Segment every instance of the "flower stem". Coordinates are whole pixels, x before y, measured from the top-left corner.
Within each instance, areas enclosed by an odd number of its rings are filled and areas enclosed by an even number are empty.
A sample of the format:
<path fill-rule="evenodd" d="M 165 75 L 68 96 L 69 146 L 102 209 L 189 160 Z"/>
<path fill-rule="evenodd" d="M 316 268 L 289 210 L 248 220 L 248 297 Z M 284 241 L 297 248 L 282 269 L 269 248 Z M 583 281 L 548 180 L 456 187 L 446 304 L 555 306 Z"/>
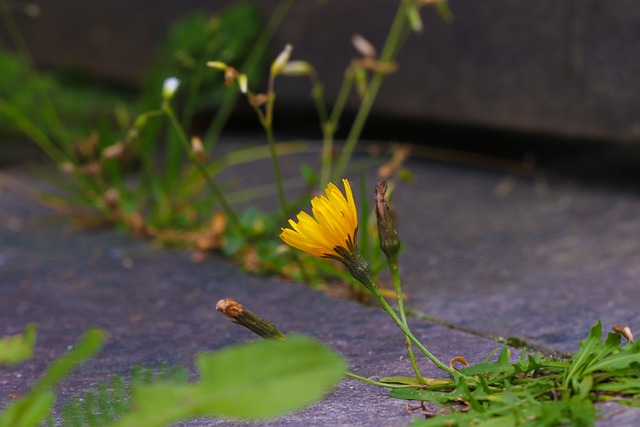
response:
<path fill-rule="evenodd" d="M 398 308 L 402 323 L 409 329 L 405 311 L 400 277 L 399 274 L 397 264 L 395 265 L 390 265 L 391 272 L 395 290 Z M 409 358 L 413 369 L 417 379 L 422 384 L 426 383 L 421 373 L 417 364 L 410 339 L 406 336 L 406 344 Z"/>
<path fill-rule="evenodd" d="M 164 102 L 162 105 L 162 110 L 168 117 L 190 159 L 194 164 L 203 177 L 214 197 L 220 204 L 226 215 L 231 226 L 237 230 L 241 230 L 241 226 L 235 212 L 228 203 L 222 192 L 211 178 L 202 162 L 193 154 L 186 135 L 168 102 Z"/>
<path fill-rule="evenodd" d="M 350 66 L 345 73 L 342 85 L 335 102 L 329 118 L 323 125 L 323 139 L 321 163 L 321 171 L 320 188 L 326 187 L 331 178 L 333 151 L 334 135 L 338 127 L 339 121 L 347 101 L 350 92 L 353 86 L 353 74 Z"/>
<path fill-rule="evenodd" d="M 265 131 L 267 136 L 273 167 L 280 204 L 283 216 L 283 218 L 286 218 L 288 213 L 288 207 L 286 197 L 284 190 L 283 181 L 281 170 L 277 153 L 275 140 L 273 134 L 271 123 L 265 127 Z"/>
<path fill-rule="evenodd" d="M 384 73 L 376 72 L 373 76 L 364 95 L 349 133 L 343 150 L 339 158 L 333 174 L 333 178 L 339 177 L 343 176 L 369 114 L 384 78 Z M 405 3 L 401 2 L 395 17 L 384 47 L 380 57 L 380 62 L 384 63 L 392 61 L 406 37 L 407 25 L 407 16 Z"/>
<path fill-rule="evenodd" d="M 277 6 L 264 28 L 258 37 L 241 68 L 245 72 L 252 76 L 258 65 L 275 33 L 282 23 L 288 12 L 295 0 L 282 0 Z M 205 140 L 205 146 L 208 153 L 212 153 L 211 152 L 234 108 L 239 95 L 239 90 L 228 91 L 225 96 L 222 104 L 206 133 Z"/>
<path fill-rule="evenodd" d="M 365 285 L 377 300 L 385 312 L 390 316 L 405 335 L 436 367 L 454 376 L 458 375 L 459 373 L 442 362 L 428 350 L 422 344 L 413 334 L 408 327 L 396 313 L 392 307 L 387 302 L 379 291 L 372 278 Z"/>

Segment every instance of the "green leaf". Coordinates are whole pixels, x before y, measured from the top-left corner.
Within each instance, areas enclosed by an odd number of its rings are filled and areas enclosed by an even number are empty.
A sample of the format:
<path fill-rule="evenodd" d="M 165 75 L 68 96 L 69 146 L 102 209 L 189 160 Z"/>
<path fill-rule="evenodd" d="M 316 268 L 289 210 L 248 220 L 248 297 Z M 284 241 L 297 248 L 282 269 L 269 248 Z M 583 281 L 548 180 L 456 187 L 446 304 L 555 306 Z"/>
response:
<path fill-rule="evenodd" d="M 627 368 L 633 364 L 640 364 L 640 341 L 636 341 L 621 348 L 620 351 L 610 355 L 601 359 L 596 359 L 597 361 L 586 369 L 585 372 L 605 371 L 621 369 Z"/>
<path fill-rule="evenodd" d="M 346 364 L 343 358 L 330 349 L 309 338 L 295 336 L 282 341 L 261 341 L 199 355 L 196 362 L 201 374 L 200 382 L 189 385 L 179 385 L 163 383 L 136 386 L 133 391 L 133 399 L 136 410 L 122 418 L 114 427 L 145 427 L 158 426 L 198 416 L 221 416 L 233 418 L 258 419 L 273 417 L 301 408 L 318 400 L 329 390 L 338 384 L 346 369 Z"/>
<path fill-rule="evenodd" d="M 32 357 L 34 347 L 36 339 L 36 328 L 35 324 L 31 323 L 26 326 L 24 333 L 0 339 L 0 364 L 15 364 L 20 363 Z"/>
<path fill-rule="evenodd" d="M 28 394 L 12 403 L 0 416 L 0 426 L 23 427 L 30 427 L 38 425 L 49 413 L 51 408 L 55 402 L 55 396 L 51 390 L 54 387 L 83 362 L 97 353 L 102 347 L 106 338 L 106 333 L 98 329 L 91 329 L 85 333 L 72 349 L 49 365 L 45 374 L 41 377 Z"/>

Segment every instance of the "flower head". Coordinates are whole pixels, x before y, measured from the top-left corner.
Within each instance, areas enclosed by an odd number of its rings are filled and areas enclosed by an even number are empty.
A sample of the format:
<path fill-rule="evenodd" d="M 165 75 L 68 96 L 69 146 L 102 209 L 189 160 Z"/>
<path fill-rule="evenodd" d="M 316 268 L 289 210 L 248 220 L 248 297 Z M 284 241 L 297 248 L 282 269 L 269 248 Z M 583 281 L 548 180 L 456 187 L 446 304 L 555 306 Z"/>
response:
<path fill-rule="evenodd" d="M 287 244 L 310 254 L 326 258 L 343 259 L 345 251 L 350 252 L 356 249 L 356 236 L 358 224 L 357 212 L 350 185 L 347 179 L 342 179 L 345 195 L 332 183 L 328 184 L 325 191 L 326 195 L 315 197 L 311 200 L 313 217 L 302 210 L 297 216 L 297 223 L 292 219 L 288 220 L 291 228 L 283 228 L 280 237 Z"/>

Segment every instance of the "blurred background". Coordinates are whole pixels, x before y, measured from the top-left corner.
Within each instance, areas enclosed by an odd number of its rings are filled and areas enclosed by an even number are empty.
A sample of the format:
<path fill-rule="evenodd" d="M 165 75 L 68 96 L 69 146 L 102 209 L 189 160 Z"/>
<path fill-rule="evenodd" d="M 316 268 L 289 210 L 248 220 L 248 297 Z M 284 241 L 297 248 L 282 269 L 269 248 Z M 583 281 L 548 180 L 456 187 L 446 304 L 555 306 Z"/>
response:
<path fill-rule="evenodd" d="M 436 134 L 464 135 L 467 145 L 477 145 L 479 141 L 468 141 L 469 132 L 481 138 L 487 135 L 475 131 L 512 132 L 524 141 L 536 135 L 534 145 L 543 144 L 537 136 L 604 143 L 634 143 L 640 136 L 640 91 L 637 77 L 640 73 L 640 9 L 630 0 L 584 2 L 576 0 L 555 2 L 499 0 L 454 0 L 448 3 L 454 18 L 445 21 L 432 7 L 423 9 L 424 31 L 410 36 L 398 59 L 399 70 L 385 80 L 373 110 L 373 119 L 367 125 L 365 137 L 395 138 L 430 143 Z M 235 33 L 256 37 L 257 25 L 264 26 L 282 2 L 267 0 L 251 3 L 226 0 L 153 1 L 149 0 L 93 2 L 79 0 L 26 2 L 11 0 L 4 6 L 10 9 L 38 68 L 66 73 L 67 82 L 97 81 L 114 89 L 137 90 L 161 80 L 149 78 L 154 66 L 171 55 L 166 49 L 172 29 L 188 16 L 219 16 L 238 4 L 249 5 L 258 25 L 233 24 Z M 325 97 L 330 104 L 337 95 L 347 65 L 357 54 L 350 42 L 352 34 L 361 34 L 380 50 L 386 38 L 398 1 L 289 1 L 290 6 L 269 45 L 268 58 L 274 58 L 287 42 L 294 46 L 293 58 L 311 62 L 325 86 Z M 307 79 L 288 79 L 277 83 L 277 108 L 304 124 L 316 120 Z M 5 22 L 1 32 L 3 49 L 15 49 Z M 507 147 L 520 143 L 509 134 Z M 348 105 L 355 107 L 359 102 L 355 96 Z M 255 77 L 253 86 L 265 86 Z M 194 27 L 193 40 L 200 36 Z M 495 133 L 488 138 L 497 141 Z"/>

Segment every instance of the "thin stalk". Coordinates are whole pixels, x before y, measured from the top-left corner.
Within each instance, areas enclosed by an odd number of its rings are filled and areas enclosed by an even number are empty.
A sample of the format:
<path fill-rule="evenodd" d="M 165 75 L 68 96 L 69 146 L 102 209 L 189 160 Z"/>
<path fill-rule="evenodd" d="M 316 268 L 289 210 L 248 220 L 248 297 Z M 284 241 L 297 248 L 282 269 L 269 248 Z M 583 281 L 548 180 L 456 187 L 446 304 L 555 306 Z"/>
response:
<path fill-rule="evenodd" d="M 415 389 L 416 387 L 415 385 L 401 384 L 394 384 L 386 383 L 379 381 L 373 380 L 354 374 L 350 372 L 346 372 L 344 375 L 357 380 L 363 382 L 381 387 L 393 389 L 403 389 L 408 388 Z"/>
<path fill-rule="evenodd" d="M 241 230 L 241 226 L 239 221 L 235 212 L 228 203 L 224 195 L 209 175 L 204 165 L 193 153 L 186 135 L 168 102 L 163 102 L 162 109 L 168 117 L 189 157 L 203 177 L 214 197 L 224 210 L 231 225 L 237 230 Z"/>
<path fill-rule="evenodd" d="M 370 112 L 385 75 L 380 72 L 375 72 L 367 88 L 347 138 L 344 149 L 339 158 L 333 175 L 333 179 L 337 179 L 343 175 L 360 136 L 362 130 Z M 380 62 L 391 62 L 397 53 L 402 43 L 406 37 L 407 31 L 406 25 L 407 17 L 404 2 L 401 3 L 395 17 L 380 58 Z"/>
<path fill-rule="evenodd" d="M 402 323 L 408 328 L 409 328 L 404 307 L 403 295 L 402 293 L 401 282 L 397 265 L 390 265 L 390 270 L 392 275 L 398 308 Z M 424 384 L 426 383 L 418 367 L 415 357 L 412 344 L 408 337 L 406 337 L 406 345 L 411 365 L 417 378 L 420 383 Z"/>
<path fill-rule="evenodd" d="M 251 77 L 253 72 L 259 63 L 275 33 L 283 21 L 295 0 L 282 0 L 277 6 L 263 30 L 258 37 L 241 68 L 246 73 Z M 239 96 L 240 92 L 237 90 L 228 91 L 204 138 L 205 150 L 210 154 L 232 112 Z"/>
<path fill-rule="evenodd" d="M 453 376 L 460 375 L 457 371 L 442 362 L 435 356 L 425 348 L 423 344 L 415 337 L 408 327 L 396 313 L 394 309 L 389 305 L 379 291 L 372 278 L 371 278 L 369 283 L 365 285 L 377 300 L 383 309 L 394 321 L 403 332 L 408 339 L 437 367 Z"/>
<path fill-rule="evenodd" d="M 279 200 L 281 209 L 282 210 L 283 218 L 286 218 L 288 211 L 288 205 L 285 194 L 284 190 L 283 181 L 281 170 L 277 153 L 275 139 L 274 139 L 271 125 L 269 123 L 269 126 L 265 127 L 265 130 L 268 141 L 271 156 L 275 179 L 277 187 Z"/>
<path fill-rule="evenodd" d="M 335 102 L 330 116 L 323 128 L 323 136 L 321 176 L 320 187 L 323 188 L 327 185 L 331 178 L 333 151 L 334 135 L 338 127 L 339 121 L 353 86 L 353 74 L 350 66 L 344 77 L 343 82 Z"/>
<path fill-rule="evenodd" d="M 14 106 L 0 98 L 0 113 L 4 113 L 8 117 L 30 138 L 56 163 L 61 163 L 67 160 L 67 156 L 61 151 L 56 146 L 53 141 L 32 122 Z"/>

